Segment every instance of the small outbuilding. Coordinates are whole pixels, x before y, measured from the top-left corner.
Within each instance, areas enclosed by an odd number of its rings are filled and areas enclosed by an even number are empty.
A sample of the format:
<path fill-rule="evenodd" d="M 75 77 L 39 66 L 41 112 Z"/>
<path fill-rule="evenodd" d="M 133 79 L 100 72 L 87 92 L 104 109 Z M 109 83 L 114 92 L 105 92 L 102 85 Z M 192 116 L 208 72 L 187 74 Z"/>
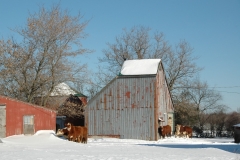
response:
<path fill-rule="evenodd" d="M 50 95 L 47 102 L 46 103 L 46 108 L 53 109 L 53 110 L 57 110 L 58 107 L 62 105 L 69 96 L 72 95 L 79 97 L 79 98 L 84 104 L 85 106 L 87 103 L 87 96 L 86 96 L 83 94 L 74 89 L 65 83 L 64 82 L 59 84 L 54 88 L 54 89 L 52 93 Z M 38 105 L 41 105 L 42 97 L 34 97 L 34 103 Z"/>
<path fill-rule="evenodd" d="M 56 111 L 39 106 L 28 103 L 7 97 L 3 96 L 0 96 L 0 138 L 2 138 L 13 135 L 26 134 L 33 134 L 39 130 L 55 130 L 56 128 Z"/>
<path fill-rule="evenodd" d="M 127 139 L 159 140 L 158 129 L 159 125 L 170 125 L 173 131 L 174 123 L 174 110 L 171 95 L 169 91 L 162 63 L 160 59 L 138 59 L 136 60 L 128 60 L 124 61 L 121 71 L 117 77 L 116 77 L 88 102 L 86 110 L 86 126 L 88 126 L 88 132 L 89 136 L 104 136 L 117 137 Z"/>
<path fill-rule="evenodd" d="M 234 137 L 234 142 L 236 143 L 240 143 L 240 124 L 235 124 L 237 125 L 233 125 Z"/>
<path fill-rule="evenodd" d="M 50 95 L 46 104 L 46 108 L 52 109 L 56 111 L 57 112 L 56 127 L 56 131 L 61 128 L 64 128 L 65 123 L 70 122 L 74 125 L 77 125 L 84 126 L 84 116 L 82 117 L 78 117 L 66 115 L 67 114 L 62 114 L 62 112 L 59 112 L 59 107 L 67 107 L 62 104 L 64 104 L 70 99 L 73 97 L 79 99 L 84 106 L 84 108 L 87 104 L 87 96 L 86 96 L 75 89 L 71 87 L 67 84 L 63 82 L 64 83 L 59 83 L 54 89 L 52 93 Z M 34 99 L 34 103 L 40 105 L 41 103 L 42 98 L 40 97 L 35 97 Z M 68 107 L 72 108 L 69 106 L 68 106 Z"/>

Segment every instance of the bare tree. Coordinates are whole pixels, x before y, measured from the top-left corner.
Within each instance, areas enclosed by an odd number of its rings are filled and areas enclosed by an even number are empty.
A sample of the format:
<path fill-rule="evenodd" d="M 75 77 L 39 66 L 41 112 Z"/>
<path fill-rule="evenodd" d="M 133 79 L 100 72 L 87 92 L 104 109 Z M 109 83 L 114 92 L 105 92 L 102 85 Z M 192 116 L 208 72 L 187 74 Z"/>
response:
<path fill-rule="evenodd" d="M 227 117 L 227 115 L 224 109 L 219 111 L 216 113 L 217 117 L 216 115 L 216 122 L 217 120 L 216 125 L 217 136 L 222 136 L 222 132 L 224 129 Z"/>
<path fill-rule="evenodd" d="M 12 39 L 0 41 L 0 53 L 1 57 L 0 62 L 0 79 L 1 94 L 20 99 L 29 102 L 33 102 L 34 97 L 38 96 L 42 96 L 42 101 L 41 105 L 45 106 L 50 94 L 56 85 L 62 82 L 75 82 L 79 80 L 86 81 L 87 73 L 87 66 L 84 64 L 77 63 L 72 59 L 70 57 L 78 56 L 92 51 L 83 48 L 80 41 L 87 36 L 84 31 L 89 21 L 83 21 L 83 16 L 79 15 L 71 17 L 67 10 L 63 12 L 59 7 L 59 5 L 52 5 L 54 6 L 48 11 L 44 6 L 40 8 L 38 12 L 29 15 L 26 26 L 21 28 L 16 28 L 12 30 L 16 32 L 22 37 L 21 42 L 17 42 Z"/>
<path fill-rule="evenodd" d="M 185 41 L 180 41 L 176 46 L 174 51 L 171 51 L 167 56 L 166 61 L 163 61 L 164 65 L 166 69 L 166 73 L 168 81 L 170 91 L 173 93 L 175 89 L 182 89 L 182 86 L 184 89 L 186 85 L 185 84 L 186 80 L 193 78 L 197 72 L 201 71 L 201 68 L 197 67 L 195 63 L 194 62 L 197 58 L 192 56 L 192 52 L 193 50 L 189 44 Z"/>
<path fill-rule="evenodd" d="M 210 129 L 211 134 L 212 136 L 215 135 L 217 120 L 217 114 L 215 113 L 211 113 L 207 115 L 208 117 L 208 122 Z"/>
<path fill-rule="evenodd" d="M 228 131 L 232 131 L 233 129 L 233 125 L 239 124 L 240 120 L 240 113 L 238 112 L 234 112 L 236 111 L 229 113 L 227 116 L 225 126 L 227 130 Z"/>
<path fill-rule="evenodd" d="M 192 81 L 192 83 L 188 82 L 189 87 L 186 87 L 186 96 L 187 96 L 189 101 L 193 104 L 196 110 L 197 115 L 198 125 L 201 129 L 207 121 L 209 117 L 210 116 L 206 116 L 207 114 L 208 113 L 212 113 L 217 110 L 224 108 L 226 108 L 226 106 L 220 105 L 219 102 L 222 98 L 220 94 L 214 90 L 209 88 L 206 82 L 204 83 L 200 82 L 199 79 L 195 79 L 197 80 Z"/>
<path fill-rule="evenodd" d="M 185 79 L 193 77 L 195 73 L 199 72 L 202 68 L 197 67 L 194 61 L 197 59 L 191 55 L 193 50 L 190 46 L 186 41 L 181 41 L 177 44 L 175 48 L 169 45 L 165 39 L 163 33 L 155 32 L 152 36 L 151 29 L 147 27 L 139 26 L 138 27 L 133 27 L 131 30 L 123 29 L 123 33 L 121 36 L 117 37 L 114 43 L 107 43 L 108 49 L 103 50 L 104 56 L 98 59 L 100 62 L 104 62 L 104 64 L 107 64 L 106 67 L 101 69 L 100 75 L 104 74 L 109 73 L 104 82 L 103 86 L 104 86 L 117 75 L 118 75 L 124 60 L 139 59 L 144 59 L 157 58 L 162 59 L 165 70 L 170 91 L 172 91 L 177 87 L 179 88 L 184 80 Z M 101 80 L 96 83 L 101 84 Z M 98 79 L 103 79 L 102 77 Z"/>
<path fill-rule="evenodd" d="M 175 119 L 176 117 L 175 123 L 177 124 L 181 124 L 190 126 L 194 126 L 198 120 L 196 114 L 197 116 L 197 112 L 194 102 L 193 104 L 189 98 L 188 100 L 189 96 L 185 94 L 188 94 L 188 92 L 182 92 L 178 97 L 177 101 L 176 99 L 175 102 L 175 107 L 174 105 L 175 111 Z"/>

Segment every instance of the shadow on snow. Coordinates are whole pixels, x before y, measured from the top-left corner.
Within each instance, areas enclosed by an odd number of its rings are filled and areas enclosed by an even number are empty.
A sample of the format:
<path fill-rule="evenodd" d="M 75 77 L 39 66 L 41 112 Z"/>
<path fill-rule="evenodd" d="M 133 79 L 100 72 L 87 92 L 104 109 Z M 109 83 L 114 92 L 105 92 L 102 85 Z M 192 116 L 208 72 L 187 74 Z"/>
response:
<path fill-rule="evenodd" d="M 206 148 L 213 148 L 223 150 L 229 152 L 240 154 L 240 144 L 137 144 L 139 145 L 146 146 L 163 147 L 170 148 L 187 149 Z"/>

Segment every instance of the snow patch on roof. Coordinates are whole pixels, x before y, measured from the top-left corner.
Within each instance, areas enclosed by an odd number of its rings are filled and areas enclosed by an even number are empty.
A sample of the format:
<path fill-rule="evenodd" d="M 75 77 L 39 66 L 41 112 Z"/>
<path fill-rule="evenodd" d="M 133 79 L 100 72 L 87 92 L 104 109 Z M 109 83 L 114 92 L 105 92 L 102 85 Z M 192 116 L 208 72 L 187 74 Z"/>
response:
<path fill-rule="evenodd" d="M 128 60 L 124 61 L 120 74 L 123 75 L 146 75 L 157 74 L 158 67 L 161 60 L 162 59 L 139 59 L 135 60 Z"/>
<path fill-rule="evenodd" d="M 51 96 L 62 96 L 67 95 L 67 96 L 71 94 L 73 94 L 73 95 L 77 93 L 69 87 L 66 83 L 61 83 L 56 86 L 51 94 Z"/>

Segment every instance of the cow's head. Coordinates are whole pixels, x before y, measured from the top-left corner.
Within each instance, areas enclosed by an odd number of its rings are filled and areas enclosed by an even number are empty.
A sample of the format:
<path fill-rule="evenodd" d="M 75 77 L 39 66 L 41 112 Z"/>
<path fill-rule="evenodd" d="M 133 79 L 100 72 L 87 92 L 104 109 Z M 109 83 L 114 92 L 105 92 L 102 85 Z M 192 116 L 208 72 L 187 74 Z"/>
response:
<path fill-rule="evenodd" d="M 66 126 L 65 128 L 61 129 L 58 129 L 56 135 L 67 135 L 68 134 L 68 130 Z"/>
<path fill-rule="evenodd" d="M 62 131 L 64 135 L 68 135 L 69 132 L 67 128 L 66 127 L 62 129 Z"/>
<path fill-rule="evenodd" d="M 58 129 L 56 135 L 63 135 L 63 130 L 62 129 Z"/>
<path fill-rule="evenodd" d="M 69 132 L 71 129 L 72 124 L 71 123 L 67 123 L 66 127 Z"/>
<path fill-rule="evenodd" d="M 71 123 L 67 123 L 66 127 L 67 125 L 67 127 L 71 127 Z"/>

